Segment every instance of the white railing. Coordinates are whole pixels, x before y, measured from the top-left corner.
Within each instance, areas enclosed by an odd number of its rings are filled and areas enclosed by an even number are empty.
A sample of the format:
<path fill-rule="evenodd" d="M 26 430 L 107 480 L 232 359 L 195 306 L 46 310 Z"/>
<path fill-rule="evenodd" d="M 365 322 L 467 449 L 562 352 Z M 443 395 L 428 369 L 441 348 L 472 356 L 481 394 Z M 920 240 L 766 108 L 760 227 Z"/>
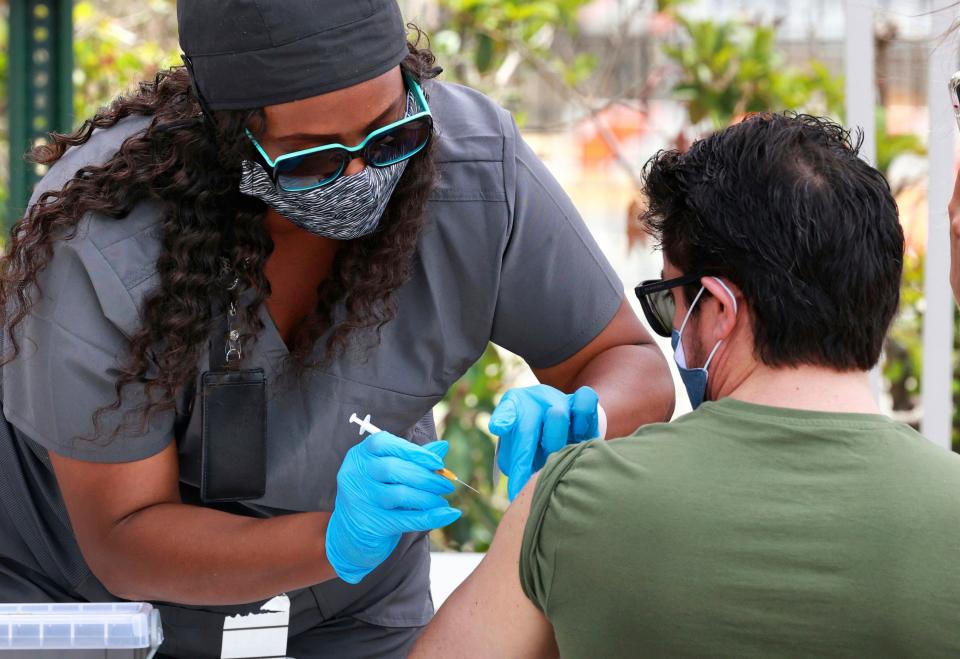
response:
<path fill-rule="evenodd" d="M 955 12 L 943 11 L 931 17 L 931 42 L 928 72 L 928 100 L 929 116 L 928 139 L 929 175 L 928 194 L 928 222 L 924 292 L 926 305 L 924 318 L 922 395 L 923 411 L 921 430 L 926 437 L 938 444 L 949 448 L 951 444 L 953 407 L 953 329 L 954 305 L 948 279 L 950 256 L 947 204 L 952 192 L 954 167 L 954 142 L 957 129 L 947 94 L 947 81 L 958 68 L 957 39 L 944 39 L 944 32 L 955 16 Z"/>
<path fill-rule="evenodd" d="M 440 552 L 432 552 L 431 557 L 431 592 L 435 606 L 437 610 L 447 598 L 466 578 L 476 568 L 484 554 L 476 553 Z"/>

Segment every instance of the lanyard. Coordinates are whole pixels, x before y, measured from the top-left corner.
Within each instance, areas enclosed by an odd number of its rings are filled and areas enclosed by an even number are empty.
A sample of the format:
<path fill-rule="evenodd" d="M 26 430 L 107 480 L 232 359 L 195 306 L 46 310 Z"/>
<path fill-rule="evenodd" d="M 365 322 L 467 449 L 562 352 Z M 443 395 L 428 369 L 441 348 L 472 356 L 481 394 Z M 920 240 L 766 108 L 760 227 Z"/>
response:
<path fill-rule="evenodd" d="M 202 447 L 201 468 L 201 499 L 206 503 L 250 500 L 263 496 L 266 485 L 266 379 L 262 368 L 241 369 L 242 354 L 241 337 L 237 309 L 238 278 L 233 277 L 228 289 L 228 301 L 224 313 L 215 313 L 210 340 L 210 369 L 202 375 L 201 440 Z"/>
<path fill-rule="evenodd" d="M 221 314 L 214 312 L 214 321 L 210 341 L 210 362 L 209 366 L 211 371 L 234 370 L 238 369 L 242 359 L 242 350 L 241 335 L 237 310 L 237 291 L 239 287 L 239 277 L 233 276 L 231 283 L 227 288 L 228 300 L 225 313 Z M 226 259 L 221 259 L 221 267 L 224 279 L 228 281 L 231 272 Z"/>

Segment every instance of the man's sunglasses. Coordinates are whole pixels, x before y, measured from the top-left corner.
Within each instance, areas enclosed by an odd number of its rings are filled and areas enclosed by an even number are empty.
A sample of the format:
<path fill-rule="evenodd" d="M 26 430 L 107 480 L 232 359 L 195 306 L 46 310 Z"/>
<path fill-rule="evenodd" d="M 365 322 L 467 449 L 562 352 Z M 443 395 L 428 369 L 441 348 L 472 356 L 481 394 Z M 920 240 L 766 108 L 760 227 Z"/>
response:
<path fill-rule="evenodd" d="M 646 319 L 654 332 L 663 337 L 671 337 L 673 326 L 673 320 L 676 310 L 676 303 L 670 290 L 676 287 L 699 283 L 705 274 L 699 273 L 697 274 L 688 274 L 677 278 L 666 280 L 661 279 L 647 280 L 635 288 L 635 294 L 639 300 Z"/>
<path fill-rule="evenodd" d="M 362 158 L 365 164 L 376 167 L 387 167 L 409 158 L 421 151 L 429 142 L 433 129 L 432 115 L 420 85 L 411 77 L 404 73 L 404 78 L 418 105 L 418 112 L 371 132 L 359 145 L 350 147 L 334 143 L 287 153 L 272 160 L 248 129 L 247 135 L 260 154 L 275 185 L 285 191 L 304 191 L 327 185 L 338 179 L 353 159 Z"/>

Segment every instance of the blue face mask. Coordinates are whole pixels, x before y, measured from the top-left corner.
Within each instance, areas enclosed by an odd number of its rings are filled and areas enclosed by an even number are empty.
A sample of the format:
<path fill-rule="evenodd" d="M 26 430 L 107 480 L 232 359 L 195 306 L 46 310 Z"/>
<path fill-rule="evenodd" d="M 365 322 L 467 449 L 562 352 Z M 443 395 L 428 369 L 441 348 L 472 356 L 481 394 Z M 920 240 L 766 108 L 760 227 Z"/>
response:
<path fill-rule="evenodd" d="M 702 286 L 689 309 L 679 330 L 673 329 L 671 339 L 675 361 L 693 409 L 699 408 L 706 396 L 708 377 L 708 368 L 723 340 L 717 342 L 707 359 L 703 367 L 691 368 L 687 365 L 682 343 L 682 334 L 695 306 L 703 294 L 705 288 Z M 737 312 L 737 305 L 736 298 L 730 290 L 720 279 L 714 278 L 726 291 L 732 301 L 735 313 Z"/>

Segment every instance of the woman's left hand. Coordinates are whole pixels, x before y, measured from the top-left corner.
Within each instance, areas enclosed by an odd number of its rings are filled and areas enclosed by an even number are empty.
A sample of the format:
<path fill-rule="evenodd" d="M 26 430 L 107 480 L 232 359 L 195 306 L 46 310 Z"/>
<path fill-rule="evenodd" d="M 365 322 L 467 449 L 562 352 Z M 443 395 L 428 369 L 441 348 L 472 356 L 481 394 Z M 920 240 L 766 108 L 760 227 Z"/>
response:
<path fill-rule="evenodd" d="M 508 477 L 508 497 L 511 502 L 534 473 L 544 466 L 547 456 L 569 444 L 595 438 L 600 435 L 597 392 L 587 386 L 580 387 L 574 394 L 567 394 L 550 386 L 542 384 L 524 388 L 515 388 L 506 392 L 491 417 L 489 428 L 492 434 L 499 436 L 497 465 Z"/>

